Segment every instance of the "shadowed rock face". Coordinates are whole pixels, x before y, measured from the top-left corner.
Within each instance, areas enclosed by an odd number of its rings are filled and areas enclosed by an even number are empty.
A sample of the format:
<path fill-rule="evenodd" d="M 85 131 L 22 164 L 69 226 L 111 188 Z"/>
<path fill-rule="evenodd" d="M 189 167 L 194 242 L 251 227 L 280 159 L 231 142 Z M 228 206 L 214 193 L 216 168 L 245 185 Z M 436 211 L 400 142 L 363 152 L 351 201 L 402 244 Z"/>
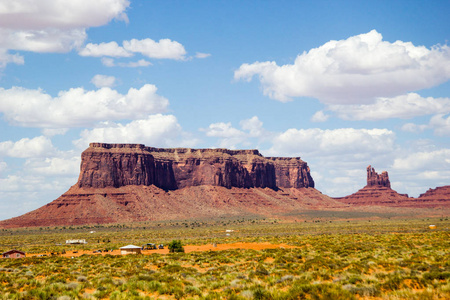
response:
<path fill-rule="evenodd" d="M 174 149 L 167 149 L 147 147 L 140 144 L 115 144 L 91 143 L 89 148 L 83 152 L 78 187 L 91 187 L 95 188 L 118 187 L 129 185 L 153 185 L 166 190 L 172 190 L 192 186 L 206 185 L 243 188 L 290 188 L 315 187 L 307 164 L 299 158 L 265 158 L 256 150 L 199 149 L 178 148 Z"/>

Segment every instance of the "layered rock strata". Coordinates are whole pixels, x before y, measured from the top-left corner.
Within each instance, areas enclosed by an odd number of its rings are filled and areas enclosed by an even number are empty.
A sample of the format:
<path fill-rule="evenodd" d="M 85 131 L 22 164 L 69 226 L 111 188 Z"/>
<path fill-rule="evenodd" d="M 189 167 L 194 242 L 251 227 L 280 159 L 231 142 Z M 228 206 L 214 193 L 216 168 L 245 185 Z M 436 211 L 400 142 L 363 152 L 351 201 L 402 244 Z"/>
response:
<path fill-rule="evenodd" d="M 265 158 L 256 150 L 200 149 L 178 148 L 170 149 L 146 147 L 140 144 L 115 144 L 91 143 L 89 148 L 83 152 L 78 187 L 92 187 L 96 188 L 113 187 L 118 187 L 130 185 L 153 185 L 166 190 L 173 190 L 186 187 L 204 185 L 244 188 L 266 188 L 276 189 L 282 187 L 292 188 L 315 187 L 308 165 L 299 158 L 279 158 L 275 157 Z"/>
<path fill-rule="evenodd" d="M 298 158 L 264 157 L 256 150 L 200 149 L 179 148 L 169 149 L 148 147 L 140 144 L 119 144 L 91 143 L 81 156 L 80 174 L 77 183 L 57 199 L 39 209 L 18 217 L 0 222 L 0 227 L 44 226 L 126 222 L 188 218 L 201 218 L 230 215 L 260 215 L 268 217 L 275 214 L 316 207 L 341 207 L 342 204 L 322 194 L 313 188 L 314 184 L 307 163 Z"/>

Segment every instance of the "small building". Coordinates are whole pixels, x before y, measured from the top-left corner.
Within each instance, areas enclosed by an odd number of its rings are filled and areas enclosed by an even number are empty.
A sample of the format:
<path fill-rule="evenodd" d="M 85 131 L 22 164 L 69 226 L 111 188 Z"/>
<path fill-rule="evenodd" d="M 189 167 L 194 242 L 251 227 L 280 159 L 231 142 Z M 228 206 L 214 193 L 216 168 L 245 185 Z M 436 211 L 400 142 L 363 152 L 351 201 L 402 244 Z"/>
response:
<path fill-rule="evenodd" d="M 66 240 L 66 244 L 87 244 L 86 240 L 84 239 L 72 239 L 70 240 Z"/>
<path fill-rule="evenodd" d="M 126 245 L 128 246 L 121 247 L 120 250 L 122 255 L 129 254 L 141 254 L 141 247 L 133 245 Z"/>
<path fill-rule="evenodd" d="M 13 249 L 6 252 L 2 253 L 2 257 L 5 258 L 21 258 L 26 257 L 26 256 L 25 252 Z"/>

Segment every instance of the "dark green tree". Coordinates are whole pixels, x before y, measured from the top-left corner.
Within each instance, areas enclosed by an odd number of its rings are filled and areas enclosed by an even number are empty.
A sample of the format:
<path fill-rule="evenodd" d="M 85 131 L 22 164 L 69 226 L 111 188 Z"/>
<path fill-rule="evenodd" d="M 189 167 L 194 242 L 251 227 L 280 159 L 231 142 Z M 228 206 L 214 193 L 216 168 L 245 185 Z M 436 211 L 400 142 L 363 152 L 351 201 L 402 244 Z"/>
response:
<path fill-rule="evenodd" d="M 180 240 L 172 240 L 174 241 L 170 242 L 168 246 L 169 252 L 173 253 L 174 252 L 185 252 L 185 251 L 182 244 Z"/>

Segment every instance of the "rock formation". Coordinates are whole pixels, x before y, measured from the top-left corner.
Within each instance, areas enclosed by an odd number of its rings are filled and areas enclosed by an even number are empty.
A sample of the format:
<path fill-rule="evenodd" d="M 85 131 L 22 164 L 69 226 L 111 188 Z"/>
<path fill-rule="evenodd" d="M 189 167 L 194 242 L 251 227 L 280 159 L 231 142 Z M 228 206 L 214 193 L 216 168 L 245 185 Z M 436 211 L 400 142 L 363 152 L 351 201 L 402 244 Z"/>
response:
<path fill-rule="evenodd" d="M 36 210 L 21 216 L 0 222 L 0 227 L 75 225 L 192 218 L 203 218 L 228 215 L 249 215 L 272 216 L 298 210 L 328 207 L 340 207 L 344 205 L 314 189 L 314 183 L 307 163 L 298 158 L 264 157 L 256 150 L 200 149 L 177 148 L 173 149 L 153 148 L 138 144 L 115 144 L 93 143 L 83 152 L 78 182 L 56 200 Z"/>
<path fill-rule="evenodd" d="M 115 144 L 91 143 L 89 148 L 82 153 L 82 161 L 78 187 L 92 187 L 97 188 L 112 187 L 116 188 L 129 185 L 154 185 L 165 190 L 173 190 L 193 186 L 205 185 L 244 188 L 266 188 L 276 189 L 280 187 L 286 187 L 303 188 L 314 187 L 314 182 L 310 174 L 307 164 L 299 158 L 265 158 L 256 150 L 200 149 L 192 149 L 184 148 L 168 149 L 147 147 L 140 144 Z"/>
<path fill-rule="evenodd" d="M 391 187 L 390 184 L 388 173 L 387 171 L 384 171 L 380 174 L 376 173 L 374 168 L 372 168 L 370 164 L 367 168 L 367 186 L 381 186 L 389 188 Z"/>
<path fill-rule="evenodd" d="M 417 200 L 426 202 L 425 201 L 429 202 L 432 201 L 432 202 L 444 204 L 450 202 L 450 185 L 439 187 L 432 189 L 431 188 L 424 193 L 419 196 Z"/>
<path fill-rule="evenodd" d="M 410 198 L 391 189 L 388 172 L 377 173 L 370 165 L 367 169 L 367 186 L 355 193 L 346 197 L 333 199 L 316 190 L 307 164 L 299 158 L 264 157 L 256 150 L 199 149 L 177 148 L 173 149 L 153 148 L 138 144 L 115 144 L 93 143 L 83 152 L 78 182 L 57 199 L 31 212 L 8 220 L 0 221 L 0 228 L 97 224 L 190 219 L 208 219 L 226 216 L 268 217 L 302 220 L 299 216 L 309 211 L 314 215 L 319 211 L 333 215 L 337 212 L 347 211 L 352 215 L 357 211 L 380 211 L 379 206 L 383 206 L 383 213 L 389 210 L 403 213 L 411 208 L 414 216 L 418 216 L 416 208 L 436 208 L 432 213 L 443 213 L 444 209 L 450 212 L 450 186 L 431 189 L 417 198 Z"/>
<path fill-rule="evenodd" d="M 367 168 L 367 185 L 355 193 L 346 197 L 334 198 L 340 202 L 354 206 L 365 206 L 369 205 L 378 206 L 403 207 L 430 208 L 444 206 L 450 206 L 450 186 L 438 188 L 434 190 L 430 189 L 427 193 L 423 194 L 417 198 L 410 197 L 406 194 L 400 194 L 391 188 L 388 172 L 384 171 L 379 175 L 370 165 Z"/>

